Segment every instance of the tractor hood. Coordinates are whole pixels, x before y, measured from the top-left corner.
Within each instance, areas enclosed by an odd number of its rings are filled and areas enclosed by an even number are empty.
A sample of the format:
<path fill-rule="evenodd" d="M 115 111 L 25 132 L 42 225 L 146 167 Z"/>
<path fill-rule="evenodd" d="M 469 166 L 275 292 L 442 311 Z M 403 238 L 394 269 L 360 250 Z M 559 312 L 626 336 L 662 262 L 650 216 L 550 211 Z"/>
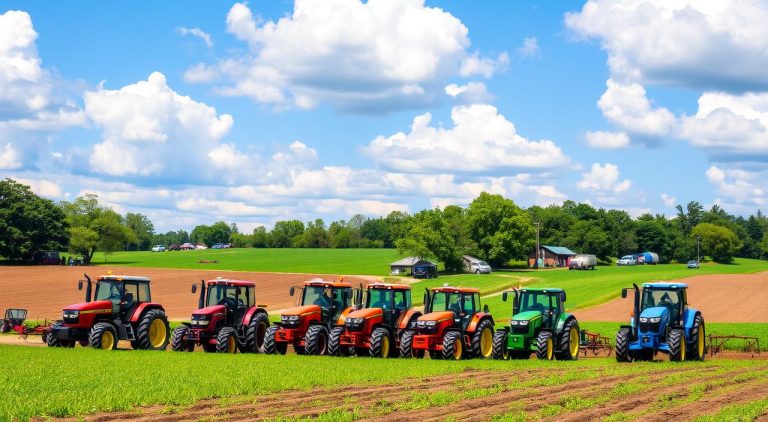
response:
<path fill-rule="evenodd" d="M 450 311 L 436 311 L 420 316 L 417 321 L 436 321 L 438 322 L 454 318 L 454 313 Z"/>
<path fill-rule="evenodd" d="M 321 307 L 317 305 L 308 305 L 306 306 L 300 306 L 286 309 L 280 314 L 283 316 L 306 316 L 311 314 L 320 313 L 321 311 Z"/>
<path fill-rule="evenodd" d="M 383 310 L 380 308 L 365 308 L 355 311 L 351 312 L 345 316 L 348 318 L 357 318 L 370 319 L 376 317 L 383 317 Z"/>
<path fill-rule="evenodd" d="M 643 318 L 660 318 L 664 316 L 668 313 L 668 309 L 665 307 L 650 307 L 652 308 L 647 308 L 642 311 L 640 317 Z"/>
<path fill-rule="evenodd" d="M 215 306 L 210 306 L 198 309 L 193 312 L 192 315 L 203 315 L 207 316 L 212 315 L 218 313 L 224 313 L 225 311 L 225 306 L 223 305 L 213 305 Z"/>
<path fill-rule="evenodd" d="M 73 310 L 82 311 L 109 309 L 111 313 L 112 307 L 112 302 L 107 300 L 102 300 L 100 301 L 88 302 L 84 302 L 67 306 L 63 310 Z"/>
<path fill-rule="evenodd" d="M 525 311 L 514 315 L 511 320 L 522 321 L 530 321 L 541 318 L 542 316 L 541 312 L 539 311 Z"/>

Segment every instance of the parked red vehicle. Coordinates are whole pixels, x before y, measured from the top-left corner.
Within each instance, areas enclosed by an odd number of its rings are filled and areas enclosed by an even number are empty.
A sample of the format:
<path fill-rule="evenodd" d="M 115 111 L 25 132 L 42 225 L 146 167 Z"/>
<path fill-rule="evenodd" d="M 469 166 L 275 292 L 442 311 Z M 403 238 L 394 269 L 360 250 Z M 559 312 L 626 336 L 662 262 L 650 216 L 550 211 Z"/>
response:
<path fill-rule="evenodd" d="M 49 347 L 73 347 L 77 343 L 83 346 L 89 345 L 94 348 L 111 350 L 116 348 L 119 340 L 129 340 L 133 349 L 158 350 L 165 350 L 169 340 L 169 325 L 163 306 L 151 301 L 150 279 L 144 277 L 107 275 L 99 276 L 94 284 L 87 275 L 77 284 L 80 291 L 86 282 L 85 302 L 67 306 L 63 311 L 63 320 L 55 322 L 46 338 Z M 91 294 L 95 283 L 95 293 Z"/>
<path fill-rule="evenodd" d="M 201 282 L 198 309 L 193 312 L 191 322 L 186 322 L 174 330 L 171 341 L 172 351 L 193 351 L 196 345 L 201 345 L 205 352 L 250 353 L 263 352 L 265 334 L 269 325 L 268 314 L 263 305 L 257 305 L 255 298 L 255 283 L 250 281 L 231 280 L 220 278 Z M 196 293 L 198 284 L 193 284 L 191 293 Z"/>

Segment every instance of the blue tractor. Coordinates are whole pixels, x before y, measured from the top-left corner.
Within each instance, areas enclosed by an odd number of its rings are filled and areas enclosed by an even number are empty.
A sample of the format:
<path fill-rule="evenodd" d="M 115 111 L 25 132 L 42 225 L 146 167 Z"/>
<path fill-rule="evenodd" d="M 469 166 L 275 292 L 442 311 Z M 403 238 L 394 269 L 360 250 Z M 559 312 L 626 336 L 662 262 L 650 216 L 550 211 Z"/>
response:
<path fill-rule="evenodd" d="M 634 295 L 634 304 L 631 325 L 622 325 L 617 334 L 615 348 L 617 362 L 648 361 L 652 360 L 658 351 L 669 355 L 671 361 L 697 360 L 703 361 L 706 353 L 705 324 L 700 310 L 688 307 L 687 298 L 687 283 L 643 283 L 642 296 L 638 286 L 633 283 Z M 622 292 L 622 298 L 626 298 L 630 288 L 624 288 Z"/>

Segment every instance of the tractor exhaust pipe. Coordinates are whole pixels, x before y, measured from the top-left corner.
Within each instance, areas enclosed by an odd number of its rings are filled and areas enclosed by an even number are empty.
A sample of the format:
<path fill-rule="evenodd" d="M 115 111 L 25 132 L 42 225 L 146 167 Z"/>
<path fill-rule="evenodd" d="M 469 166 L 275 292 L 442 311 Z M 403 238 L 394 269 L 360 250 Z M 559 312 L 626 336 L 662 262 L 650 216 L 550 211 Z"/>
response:
<path fill-rule="evenodd" d="M 634 303 L 633 307 L 634 313 L 634 335 L 636 339 L 639 333 L 640 305 L 640 292 L 639 288 L 637 284 L 633 283 L 634 293 Z"/>
<path fill-rule="evenodd" d="M 205 290 L 206 292 L 205 280 L 201 280 L 201 289 L 199 297 L 198 305 L 198 309 L 202 309 L 204 307 L 205 303 Z"/>
<path fill-rule="evenodd" d="M 87 302 L 91 302 L 92 286 L 92 282 L 90 278 L 87 274 L 84 274 L 87 283 L 85 297 L 85 301 Z"/>

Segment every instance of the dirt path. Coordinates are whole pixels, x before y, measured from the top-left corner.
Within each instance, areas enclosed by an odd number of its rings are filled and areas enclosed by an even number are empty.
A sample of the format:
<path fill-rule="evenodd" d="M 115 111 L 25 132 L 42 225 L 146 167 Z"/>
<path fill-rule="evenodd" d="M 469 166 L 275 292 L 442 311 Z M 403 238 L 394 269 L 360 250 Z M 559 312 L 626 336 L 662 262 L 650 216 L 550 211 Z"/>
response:
<path fill-rule="evenodd" d="M 254 281 L 257 286 L 256 297 L 258 304 L 267 304 L 269 312 L 292 306 L 296 302 L 288 294 L 289 287 L 313 278 L 336 279 L 335 276 L 322 275 L 244 272 L 209 270 L 176 270 L 121 267 L 21 266 L 0 266 L 0 313 L 7 308 L 27 308 L 29 319 L 56 319 L 60 317 L 63 306 L 84 301 L 84 293 L 77 290 L 77 281 L 83 278 L 83 272 L 88 273 L 92 277 L 112 271 L 113 274 L 146 276 L 152 279 L 152 297 L 154 301 L 162 303 L 171 319 L 188 319 L 193 309 L 197 308 L 197 296 L 190 293 L 191 284 L 200 280 L 220 277 Z M 345 276 L 344 280 L 354 283 L 367 283 L 377 278 L 369 276 Z"/>
<path fill-rule="evenodd" d="M 763 323 L 768 322 L 768 313 L 760 312 L 768 301 L 768 272 L 754 274 L 730 275 L 705 275 L 688 278 L 681 280 L 689 285 L 688 294 L 688 301 L 690 305 L 702 311 L 707 322 L 740 322 Z M 573 312 L 580 321 L 625 321 L 632 306 L 631 299 L 619 299 L 594 307 Z"/>

